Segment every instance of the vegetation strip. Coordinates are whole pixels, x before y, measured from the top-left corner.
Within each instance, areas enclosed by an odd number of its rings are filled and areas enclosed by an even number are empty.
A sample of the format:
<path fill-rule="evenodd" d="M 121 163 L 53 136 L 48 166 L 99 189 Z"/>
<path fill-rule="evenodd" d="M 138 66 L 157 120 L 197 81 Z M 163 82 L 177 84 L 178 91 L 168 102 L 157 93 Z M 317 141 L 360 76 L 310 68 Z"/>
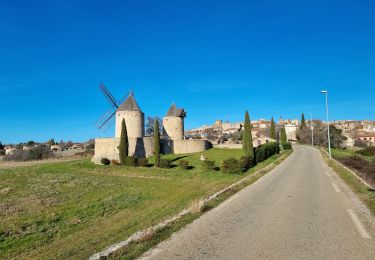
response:
<path fill-rule="evenodd" d="M 95 254 L 88 259 L 92 260 L 98 260 L 107 258 L 111 255 L 124 248 L 132 244 L 143 240 L 158 231 L 181 219 L 183 217 L 193 212 L 194 212 L 194 206 L 192 206 L 183 210 L 179 213 L 171 218 L 164 221 L 156 225 L 151 227 L 135 233 L 125 240 L 110 246 L 101 252 Z M 279 158 L 274 162 L 261 169 L 260 169 L 253 174 L 248 176 L 215 193 L 209 197 L 198 202 L 199 207 L 202 208 L 206 204 L 211 201 L 217 198 L 221 195 L 244 183 L 250 179 L 255 175 L 262 173 L 266 173 L 275 167 L 278 163 L 286 158 L 292 152 L 287 152 Z"/>
<path fill-rule="evenodd" d="M 370 188 L 366 185 L 364 185 L 363 181 L 355 174 L 344 166 L 335 160 L 330 160 L 323 151 L 325 152 L 322 148 L 321 151 L 328 165 L 350 188 L 354 192 L 355 192 L 362 202 L 367 206 L 375 217 L 375 194 L 374 189 Z"/>
<path fill-rule="evenodd" d="M 359 180 L 365 185 L 369 188 L 372 189 L 373 187 L 364 180 L 354 171 L 350 169 L 335 159 L 333 158 L 331 158 L 331 160 L 338 164 L 349 172 Z M 328 152 L 324 149 L 320 149 L 324 151 L 327 156 L 328 156 Z"/>

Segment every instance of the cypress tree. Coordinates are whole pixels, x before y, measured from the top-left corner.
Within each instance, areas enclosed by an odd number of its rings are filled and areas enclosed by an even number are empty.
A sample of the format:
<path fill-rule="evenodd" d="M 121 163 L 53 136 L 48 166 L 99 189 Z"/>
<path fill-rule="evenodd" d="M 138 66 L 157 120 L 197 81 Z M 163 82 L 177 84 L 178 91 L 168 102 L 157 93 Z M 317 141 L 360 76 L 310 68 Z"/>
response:
<path fill-rule="evenodd" d="M 302 113 L 301 118 L 301 124 L 300 128 L 302 129 L 306 127 L 305 116 L 304 118 L 304 113 Z"/>
<path fill-rule="evenodd" d="M 119 156 L 121 165 L 122 164 L 124 164 L 127 156 L 128 156 L 128 148 L 129 144 L 128 140 L 126 124 L 125 123 L 125 119 L 122 120 L 121 128 L 120 143 L 118 147 L 119 151 Z"/>
<path fill-rule="evenodd" d="M 276 132 L 275 123 L 273 117 L 271 119 L 270 135 L 271 138 L 276 140 Z"/>
<path fill-rule="evenodd" d="M 253 143 L 252 139 L 251 126 L 250 119 L 248 111 L 246 111 L 245 115 L 244 128 L 243 141 L 243 145 L 242 147 L 245 154 L 247 156 L 254 158 L 254 154 Z"/>
<path fill-rule="evenodd" d="M 287 137 L 285 127 L 284 125 L 281 129 L 281 134 L 280 132 L 281 137 L 280 135 L 281 143 L 282 145 L 287 143 Z"/>
<path fill-rule="evenodd" d="M 157 117 L 154 123 L 154 148 L 155 162 L 155 166 L 159 167 L 160 163 L 160 141 L 159 124 Z"/>

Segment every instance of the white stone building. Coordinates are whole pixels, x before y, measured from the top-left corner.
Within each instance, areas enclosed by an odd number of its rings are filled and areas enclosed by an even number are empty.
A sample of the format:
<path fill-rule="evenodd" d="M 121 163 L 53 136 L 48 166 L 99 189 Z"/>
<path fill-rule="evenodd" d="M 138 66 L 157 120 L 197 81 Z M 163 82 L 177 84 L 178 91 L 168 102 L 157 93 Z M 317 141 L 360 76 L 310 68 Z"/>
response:
<path fill-rule="evenodd" d="M 293 141 L 297 140 L 296 134 L 297 130 L 297 126 L 293 124 L 287 124 L 283 127 L 285 127 L 285 131 L 287 136 L 287 140 L 289 141 Z"/>

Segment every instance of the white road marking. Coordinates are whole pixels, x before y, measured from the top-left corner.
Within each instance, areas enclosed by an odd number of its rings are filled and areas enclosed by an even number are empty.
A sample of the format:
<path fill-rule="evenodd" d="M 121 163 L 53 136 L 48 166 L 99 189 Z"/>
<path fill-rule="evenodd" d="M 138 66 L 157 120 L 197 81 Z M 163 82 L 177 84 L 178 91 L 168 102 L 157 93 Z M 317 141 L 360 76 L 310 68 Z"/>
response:
<path fill-rule="evenodd" d="M 325 172 L 328 177 L 330 177 L 330 173 L 327 171 Z"/>
<path fill-rule="evenodd" d="M 371 239 L 371 237 L 369 233 L 367 233 L 367 232 L 357 216 L 353 211 L 352 209 L 347 209 L 347 211 L 351 218 L 358 231 L 362 237 L 367 239 Z"/>
<path fill-rule="evenodd" d="M 335 183 L 332 183 L 333 186 L 336 192 L 340 192 L 340 190 Z"/>

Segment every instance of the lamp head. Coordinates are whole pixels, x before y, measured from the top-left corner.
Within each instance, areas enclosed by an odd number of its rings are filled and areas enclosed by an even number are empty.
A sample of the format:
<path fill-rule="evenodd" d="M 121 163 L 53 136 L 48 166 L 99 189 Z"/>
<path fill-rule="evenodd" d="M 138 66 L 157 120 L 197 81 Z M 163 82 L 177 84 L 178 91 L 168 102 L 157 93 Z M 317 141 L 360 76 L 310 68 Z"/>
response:
<path fill-rule="evenodd" d="M 321 90 L 322 95 L 323 94 L 326 94 L 327 92 L 327 90 Z"/>

